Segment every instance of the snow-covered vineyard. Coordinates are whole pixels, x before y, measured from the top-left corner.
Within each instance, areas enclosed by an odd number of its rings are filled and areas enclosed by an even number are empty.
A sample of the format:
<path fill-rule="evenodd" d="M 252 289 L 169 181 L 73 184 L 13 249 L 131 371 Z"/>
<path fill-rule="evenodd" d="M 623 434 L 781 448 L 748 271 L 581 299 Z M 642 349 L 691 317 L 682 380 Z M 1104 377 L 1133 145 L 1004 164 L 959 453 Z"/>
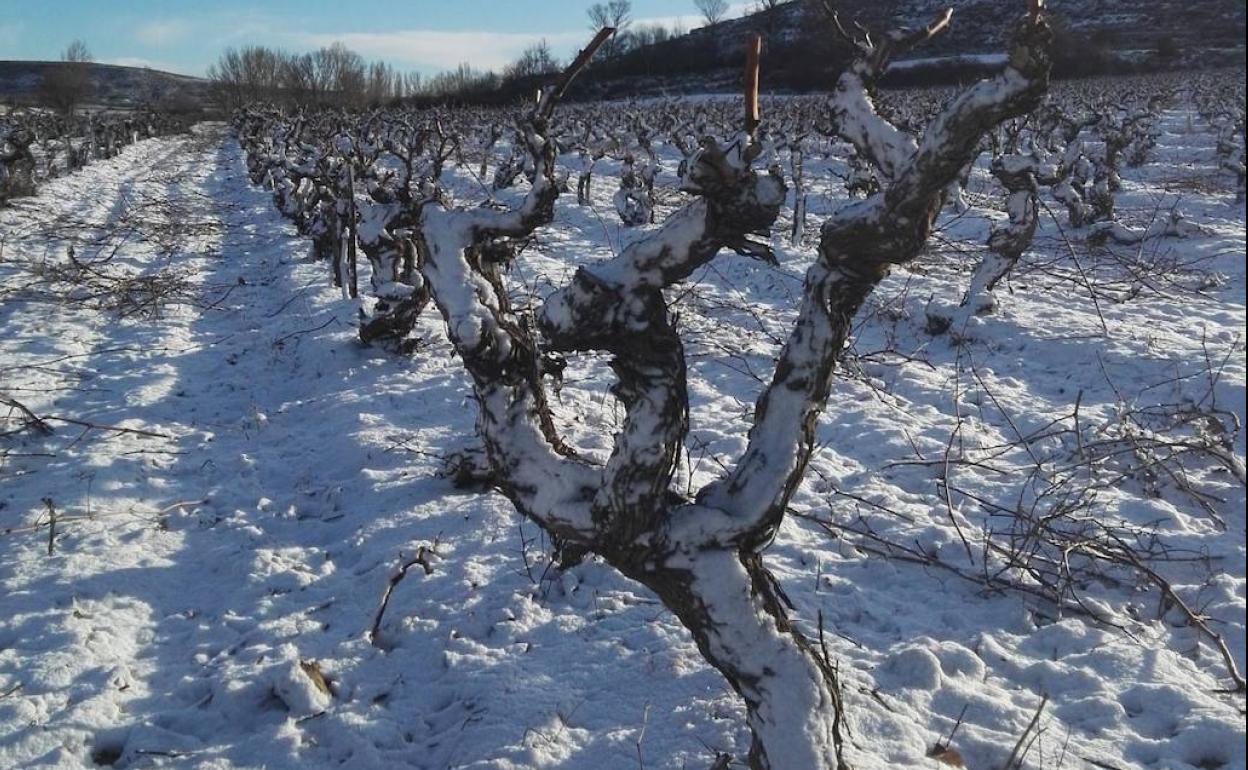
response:
<path fill-rule="evenodd" d="M 964 767 L 970 770 L 1234 770 L 1245 767 L 1245 305 L 1244 90 L 1242 72 L 1048 82 L 1047 25 L 1036 4 L 1019 23 L 1005 72 L 966 89 L 874 92 L 891 55 L 940 32 L 947 18 L 908 36 L 844 35 L 859 55 L 829 95 L 750 100 L 714 97 L 606 104 L 562 103 L 563 81 L 525 108 L 297 112 L 251 104 L 226 123 L 69 123 L 21 113 L 0 120 L 0 768 L 421 768 L 427 770 L 806 770 Z"/>

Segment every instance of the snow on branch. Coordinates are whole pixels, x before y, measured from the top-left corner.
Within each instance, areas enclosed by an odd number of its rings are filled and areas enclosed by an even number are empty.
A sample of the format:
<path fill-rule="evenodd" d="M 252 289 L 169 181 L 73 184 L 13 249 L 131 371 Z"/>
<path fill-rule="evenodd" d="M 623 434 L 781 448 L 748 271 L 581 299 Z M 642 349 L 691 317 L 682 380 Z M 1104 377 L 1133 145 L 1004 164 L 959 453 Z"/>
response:
<path fill-rule="evenodd" d="M 510 240 L 526 236 L 552 219 L 559 187 L 555 178 L 555 146 L 546 136 L 548 116 L 570 83 L 610 33 L 601 31 L 522 121 L 521 132 L 534 166 L 531 188 L 517 209 L 473 208 L 446 208 L 434 201 L 422 203 L 418 233 L 425 257 L 420 270 L 446 323 L 449 335 L 472 378 L 480 407 L 479 428 L 500 487 L 522 511 L 550 531 L 573 542 L 593 542 L 596 529 L 584 505 L 585 491 L 598 481 L 593 467 L 573 455 L 557 436 L 543 390 L 544 362 L 525 321 L 512 313 L 502 281 L 502 268 L 512 255 Z"/>
<path fill-rule="evenodd" d="M 1034 0 L 1029 12 L 1020 24 L 1005 72 L 969 88 L 934 120 L 922 140 L 907 156 L 893 155 L 897 179 L 869 199 L 840 207 L 823 226 L 818 260 L 808 271 L 799 318 L 775 368 L 774 378 L 757 403 L 746 451 L 726 478 L 707 487 L 699 496 L 700 503 L 727 511 L 735 524 L 721 533 L 744 543 L 765 544 L 778 526 L 809 461 L 816 423 L 829 395 L 833 369 L 845 345 L 854 314 L 891 266 L 915 258 L 925 245 L 940 206 L 942 192 L 970 160 L 984 134 L 1003 121 L 1035 109 L 1048 86 L 1050 31 Z M 852 81 L 843 80 L 835 100 L 841 100 Z M 860 81 L 857 87 L 860 102 L 870 106 Z"/>
<path fill-rule="evenodd" d="M 603 350 L 613 354 L 612 366 L 620 381 L 614 390 L 626 408 L 626 416 L 594 502 L 595 517 L 621 536 L 615 542 L 627 542 L 658 527 L 667 507 L 665 500 L 687 427 L 688 399 L 683 345 L 668 315 L 662 289 L 684 279 L 727 247 L 747 251 L 748 234 L 767 231 L 776 219 L 785 196 L 784 184 L 777 173 L 759 173 L 750 168 L 749 159 L 758 153 L 744 134 L 726 149 L 709 139 L 691 161 L 684 187 L 700 196 L 670 217 L 658 231 L 633 243 L 613 260 L 579 269 L 570 285 L 552 295 L 544 305 L 538 323 L 555 351 Z"/>
<path fill-rule="evenodd" d="M 831 108 L 835 128 L 842 138 L 853 145 L 861 155 L 871 160 L 886 178 L 892 178 L 905 158 L 912 154 L 917 146 L 913 138 L 877 113 L 872 100 L 876 82 L 884 75 L 893 56 L 931 39 L 948 27 L 952 17 L 952 8 L 946 10 L 926 27 L 918 30 L 903 28 L 889 31 L 876 41 L 865 27 L 855 22 L 853 34 L 845 29 L 833 4 L 824 0 L 823 6 L 834 29 L 855 51 L 854 59 L 837 81 Z"/>

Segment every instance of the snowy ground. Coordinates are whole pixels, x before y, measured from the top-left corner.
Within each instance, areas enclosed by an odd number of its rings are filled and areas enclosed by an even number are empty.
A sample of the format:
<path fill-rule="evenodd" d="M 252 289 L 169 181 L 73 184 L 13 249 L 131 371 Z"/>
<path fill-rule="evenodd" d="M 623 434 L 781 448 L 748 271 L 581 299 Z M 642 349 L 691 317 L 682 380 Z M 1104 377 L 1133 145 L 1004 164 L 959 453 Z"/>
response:
<path fill-rule="evenodd" d="M 248 185 L 238 148 L 217 126 L 188 138 L 144 141 L 0 213 L 0 392 L 48 419 L 55 434 L 0 439 L 0 767 L 391 768 L 666 770 L 709 767 L 718 751 L 745 752 L 741 707 L 672 616 L 642 589 L 592 561 L 556 575 L 535 527 L 523 524 L 500 496 L 459 493 L 436 475 L 443 454 L 470 444 L 475 404 L 433 314 L 422 320 L 427 345 L 408 361 L 355 343 L 354 313 L 265 194 Z M 1244 696 L 1220 693 L 1230 683 L 1215 647 L 1121 569 L 1077 584 L 1083 614 L 1063 614 L 1028 594 L 986 590 L 969 577 L 983 571 L 985 533 L 998 531 L 1003 508 L 1047 504 L 1030 470 L 1061 466 L 1081 441 L 1103 439 L 1124 407 L 1181 404 L 1244 416 L 1244 213 L 1215 171 L 1211 137 L 1169 114 L 1155 164 L 1131 172 L 1118 208 L 1137 223 L 1176 201 L 1206 235 L 1159 245 L 1190 266 L 1119 302 L 1093 301 L 1056 256 L 1065 246 L 1048 220 L 998 312 L 938 338 L 923 331 L 929 298 L 955 302 L 988 231 L 982 214 L 947 218 L 931 260 L 888 279 L 869 310 L 819 433 L 822 448 L 768 559 L 809 632 L 822 612 L 829 651 L 841 662 L 861 768 L 942 766 L 925 754 L 956 729 L 951 743 L 971 770 L 999 769 L 1047 695 L 1027 768 L 1244 768 Z M 795 306 L 810 248 L 782 251 L 780 268 L 722 256 L 678 300 L 690 354 L 694 428 L 682 477 L 695 489 L 740 451 L 753 400 Z M 1179 556 L 1157 568 L 1226 641 L 1241 672 L 1245 665 L 1245 490 L 1214 463 L 1189 467 L 1200 500 L 1171 481 L 1128 472 L 1079 510 L 1153 532 Z M 518 264 L 528 285 L 560 284 L 578 261 L 606 256 L 619 241 L 604 173 L 596 212 L 563 198 L 557 219 Z M 92 288 L 49 285 L 47 266 L 66 262 L 66 225 L 127 221 L 124 234 L 96 227 L 78 258 L 121 244 L 106 269 L 171 285 L 173 301 L 154 311 L 142 293 L 121 303 Z M 556 405 L 573 442 L 590 454 L 607 451 L 615 415 L 602 360 L 575 360 Z M 367 638 L 387 583 L 424 546 L 424 556 L 395 587 L 376 640 Z M 1081 431 L 1022 444 L 1054 421 Z M 928 565 L 881 555 L 903 544 Z M 971 191 L 995 206 L 981 175 Z"/>

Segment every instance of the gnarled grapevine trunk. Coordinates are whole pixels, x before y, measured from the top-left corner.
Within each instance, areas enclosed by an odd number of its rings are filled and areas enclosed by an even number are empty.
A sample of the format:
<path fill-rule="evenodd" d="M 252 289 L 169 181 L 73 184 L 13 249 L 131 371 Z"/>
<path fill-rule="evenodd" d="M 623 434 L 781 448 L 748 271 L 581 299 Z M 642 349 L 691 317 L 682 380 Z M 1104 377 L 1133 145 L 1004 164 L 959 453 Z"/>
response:
<path fill-rule="evenodd" d="M 702 489 L 692 501 L 680 498 L 670 487 L 688 426 L 688 400 L 683 347 L 661 293 L 727 248 L 766 259 L 771 253 L 749 236 L 772 228 L 786 195 L 777 169 L 762 173 L 750 167 L 762 150 L 747 133 L 726 144 L 707 139 L 689 161 L 684 186 L 697 198 L 611 260 L 581 267 L 568 285 L 548 298 L 536 320 L 541 337 L 509 307 L 503 277 L 509 242 L 552 220 L 558 188 L 548 122 L 556 99 L 610 30 L 604 30 L 524 122 L 522 144 L 532 157 L 535 174 L 526 200 L 515 210 L 446 208 L 434 201 L 421 202 L 416 231 L 425 257 L 420 271 L 472 380 L 480 411 L 478 426 L 496 485 L 524 515 L 576 550 L 596 552 L 617 569 L 652 589 L 690 631 L 707 661 L 721 672 L 745 703 L 753 738 L 748 761 L 753 770 L 838 770 L 844 767 L 843 715 L 833 666 L 794 628 L 761 554 L 779 527 L 813 450 L 815 427 L 830 394 L 831 378 L 859 307 L 892 265 L 914 259 L 926 243 L 948 183 L 973 159 L 983 135 L 1002 121 L 1034 108 L 1047 87 L 1049 31 L 1034 0 L 1003 73 L 973 87 L 946 107 L 921 138 L 909 137 L 877 114 L 871 104 L 868 85 L 883 71 L 890 53 L 940 31 L 947 16 L 921 33 L 885 36 L 881 49 L 859 40 L 862 62 L 844 75 L 834 100 L 841 130 L 881 171 L 883 190 L 865 200 L 845 205 L 824 224 L 817 258 L 807 273 L 800 313 L 768 386 L 758 400 L 746 450 L 726 476 Z M 545 353 L 601 350 L 610 354 L 626 416 L 607 463 L 596 465 L 574 456 L 560 441 L 544 395 Z"/>
<path fill-rule="evenodd" d="M 1038 223 L 1038 191 L 1035 176 L 1036 161 L 1032 156 L 1008 155 L 994 159 L 992 173 L 1009 193 L 1006 200 L 1007 222 L 993 227 L 988 242 L 989 251 L 974 273 L 961 305 L 970 313 L 983 313 L 995 308 L 997 303 L 993 292 L 996 286 L 1009 275 L 1021 257 L 1031 245 Z"/>
<path fill-rule="evenodd" d="M 723 675 L 746 704 L 747 720 L 754 737 L 749 756 L 750 767 L 760 769 L 845 767 L 841 751 L 844 744 L 843 711 L 835 669 L 790 623 L 772 577 L 758 554 L 720 547 L 674 553 L 657 565 L 624 572 L 651 589 L 690 631 L 703 657 Z"/>

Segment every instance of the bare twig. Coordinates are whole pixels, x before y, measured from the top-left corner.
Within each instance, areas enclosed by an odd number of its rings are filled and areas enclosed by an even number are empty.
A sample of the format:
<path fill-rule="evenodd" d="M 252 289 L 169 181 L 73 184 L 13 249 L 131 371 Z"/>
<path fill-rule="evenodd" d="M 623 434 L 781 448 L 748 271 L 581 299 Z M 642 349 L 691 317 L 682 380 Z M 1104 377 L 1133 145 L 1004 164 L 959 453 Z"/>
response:
<path fill-rule="evenodd" d="M 1027 739 L 1035 729 L 1047 704 L 1049 697 L 1047 693 L 1042 695 L 1042 699 L 1033 717 L 1020 737 L 1002 770 L 1021 770 L 1027 751 L 1031 744 Z"/>
<path fill-rule="evenodd" d="M 47 556 L 53 556 L 57 531 L 57 513 L 53 501 L 50 497 L 44 497 L 42 500 L 47 509 L 49 517 L 49 530 L 47 546 Z"/>
<path fill-rule="evenodd" d="M 392 573 L 385 588 L 380 605 L 375 615 L 371 626 L 366 635 L 368 640 L 373 646 L 382 648 L 378 641 L 382 621 L 390 600 L 395 589 L 402 580 L 406 577 L 409 570 L 415 566 L 420 565 L 426 575 L 432 574 L 433 570 L 432 566 L 428 560 L 430 553 L 436 555 L 437 540 L 430 546 L 420 546 L 414 556 L 406 560 L 401 560 L 399 567 Z"/>

